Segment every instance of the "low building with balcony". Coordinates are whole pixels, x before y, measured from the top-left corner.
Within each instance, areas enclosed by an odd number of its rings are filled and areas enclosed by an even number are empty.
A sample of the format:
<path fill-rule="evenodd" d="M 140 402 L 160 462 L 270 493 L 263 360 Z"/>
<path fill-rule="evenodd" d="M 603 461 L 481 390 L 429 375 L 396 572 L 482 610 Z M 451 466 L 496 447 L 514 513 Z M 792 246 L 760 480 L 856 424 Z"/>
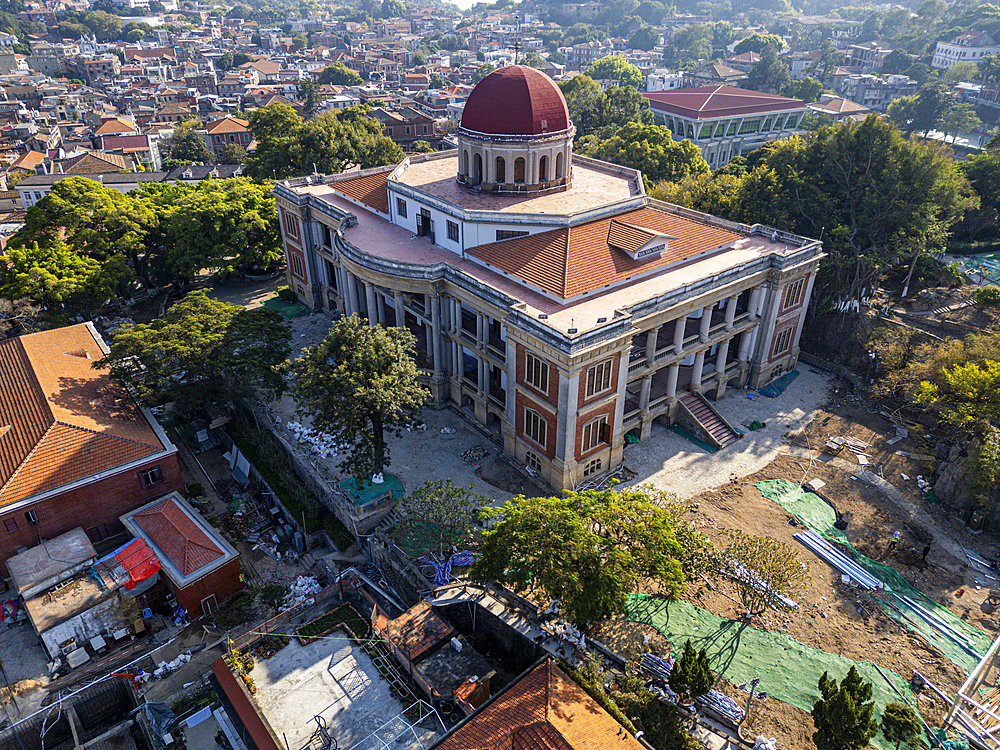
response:
<path fill-rule="evenodd" d="M 331 315 L 356 314 L 375 324 L 406 327 L 416 336 L 419 368 L 435 402 L 460 408 L 502 441 L 505 453 L 559 490 L 570 488 L 620 465 L 626 432 L 646 439 L 654 421 L 681 423 L 715 446 L 725 446 L 740 435 L 710 407 L 732 387 L 763 386 L 795 366 L 807 307 L 822 251 L 820 242 L 756 225 L 737 224 L 648 198 L 640 172 L 572 154 L 573 127 L 560 89 L 543 74 L 526 67 L 509 66 L 489 74 L 470 94 L 456 137 L 458 149 L 433 155 L 412 155 L 396 165 L 334 176 L 315 175 L 276 183 L 275 190 L 287 259 L 289 285 L 306 305 Z"/>
<path fill-rule="evenodd" d="M 723 85 L 714 85 L 670 91 L 648 92 L 644 94 L 658 122 L 669 128 L 675 140 L 689 140 L 700 149 L 703 157 L 713 169 L 724 166 L 734 157 L 744 155 L 761 147 L 764 143 L 797 135 L 799 123 L 808 110 L 807 104 L 799 100 Z"/>

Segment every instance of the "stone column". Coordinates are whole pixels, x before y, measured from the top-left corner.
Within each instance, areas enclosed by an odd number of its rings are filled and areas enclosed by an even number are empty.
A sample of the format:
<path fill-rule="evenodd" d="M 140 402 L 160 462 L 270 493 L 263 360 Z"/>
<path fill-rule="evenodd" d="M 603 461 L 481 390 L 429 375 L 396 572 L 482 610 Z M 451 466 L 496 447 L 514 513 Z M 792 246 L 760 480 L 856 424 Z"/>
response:
<path fill-rule="evenodd" d="M 485 320 L 485 315 L 477 312 L 476 341 L 479 348 L 484 347 L 485 337 L 485 331 L 486 327 Z"/>
<path fill-rule="evenodd" d="M 702 315 L 700 322 L 699 333 L 700 342 L 707 342 L 709 335 L 709 331 L 711 326 L 712 312 L 714 305 L 703 308 Z"/>
<path fill-rule="evenodd" d="M 703 390 L 701 382 L 705 356 L 705 350 L 697 352 L 692 370 L 692 379 L 691 386 L 692 390 L 700 394 Z"/>
<path fill-rule="evenodd" d="M 753 318 L 758 318 L 760 315 L 760 309 L 763 290 L 763 286 L 756 286 L 752 291 L 748 308 Z"/>
<path fill-rule="evenodd" d="M 394 303 L 396 322 L 396 327 L 405 327 L 405 320 L 404 299 L 402 291 L 394 291 Z"/>
<path fill-rule="evenodd" d="M 737 299 L 736 295 L 729 298 L 725 314 L 725 328 L 727 331 L 733 328 L 736 313 Z"/>
<path fill-rule="evenodd" d="M 748 361 L 750 354 L 750 347 L 752 332 L 756 330 L 757 327 L 743 331 L 740 335 L 740 343 L 738 351 L 738 359 L 740 362 L 744 362 Z"/>
<path fill-rule="evenodd" d="M 687 318 L 686 316 L 677 319 L 675 326 L 673 347 L 675 353 L 679 354 L 683 348 L 684 336 Z"/>
<path fill-rule="evenodd" d="M 640 394 L 640 409 L 643 413 L 648 412 L 651 386 L 652 374 L 648 374 L 642 378 Z"/>
<path fill-rule="evenodd" d="M 560 460 L 566 465 L 575 460 L 577 417 L 580 382 L 580 373 L 577 372 L 570 376 L 559 370 L 557 377 L 559 377 L 559 407 L 557 415 L 555 457 Z M 553 373 L 553 367 L 550 371 L 550 377 Z"/>
<path fill-rule="evenodd" d="M 441 349 L 440 297 L 438 294 L 430 294 L 431 302 L 432 332 L 433 370 L 436 377 L 440 376 L 442 372 Z"/>
<path fill-rule="evenodd" d="M 816 277 L 816 273 L 810 275 L 806 287 L 802 307 L 797 325 L 793 343 L 790 351 L 797 353 L 808 309 L 808 305 L 811 295 Z"/>
<path fill-rule="evenodd" d="M 349 272 L 345 273 L 348 289 L 348 294 L 350 309 L 350 314 L 360 314 L 360 306 L 357 285 L 357 278 Z"/>
<path fill-rule="evenodd" d="M 376 302 L 377 322 L 381 325 L 385 326 L 385 299 L 383 294 L 376 293 Z"/>
<path fill-rule="evenodd" d="M 674 364 L 669 367 L 666 388 L 666 396 L 669 401 L 672 402 L 676 400 L 676 391 L 680 365 L 678 364 Z"/>
<path fill-rule="evenodd" d="M 730 345 L 730 339 L 727 339 L 719 344 L 716 356 L 716 370 L 720 373 L 724 373 L 728 356 Z"/>
<path fill-rule="evenodd" d="M 646 349 L 647 351 L 647 363 L 651 366 L 654 364 L 659 328 L 658 326 L 648 333 Z"/>
<path fill-rule="evenodd" d="M 375 308 L 376 303 L 375 296 L 375 292 L 373 284 L 369 282 L 364 282 L 367 312 L 368 319 L 370 324 L 377 321 L 377 311 Z"/>
<path fill-rule="evenodd" d="M 478 381 L 477 388 L 480 393 L 484 394 L 488 392 L 486 366 L 486 362 L 484 358 L 480 356 L 477 357 L 478 367 Z"/>

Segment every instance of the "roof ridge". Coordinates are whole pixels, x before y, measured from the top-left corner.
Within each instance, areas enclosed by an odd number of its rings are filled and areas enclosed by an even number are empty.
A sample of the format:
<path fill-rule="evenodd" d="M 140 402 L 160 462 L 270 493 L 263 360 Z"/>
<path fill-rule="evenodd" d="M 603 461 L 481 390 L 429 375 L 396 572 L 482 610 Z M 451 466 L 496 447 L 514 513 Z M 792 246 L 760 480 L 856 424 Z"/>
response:
<path fill-rule="evenodd" d="M 698 110 L 699 112 L 703 111 L 711 100 L 724 86 L 724 84 L 719 84 L 709 95 L 704 101 Z"/>
<path fill-rule="evenodd" d="M 48 426 L 45 431 L 20 463 L 7 479 L 7 481 L 0 484 L 0 491 L 11 484 L 18 476 L 41 445 L 57 423 L 54 419 Z"/>
<path fill-rule="evenodd" d="M 573 227 L 566 227 L 564 237 L 565 243 L 562 252 L 563 257 L 561 285 L 561 295 L 565 298 L 567 294 L 569 285 L 570 247 L 570 233 Z"/>
<path fill-rule="evenodd" d="M 156 446 L 143 442 L 138 441 L 112 434 L 95 430 L 85 427 L 54 419 L 53 424 L 58 424 L 70 428 L 90 433 L 99 437 L 108 437 L 135 445 L 140 445 L 146 447 L 155 448 Z"/>

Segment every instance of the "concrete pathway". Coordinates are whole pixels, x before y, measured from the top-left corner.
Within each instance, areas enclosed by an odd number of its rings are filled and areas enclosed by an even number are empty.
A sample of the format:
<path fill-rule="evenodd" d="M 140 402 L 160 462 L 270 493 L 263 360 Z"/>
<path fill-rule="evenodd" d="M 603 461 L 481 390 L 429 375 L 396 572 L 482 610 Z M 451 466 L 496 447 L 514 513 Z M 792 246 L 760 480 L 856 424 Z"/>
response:
<path fill-rule="evenodd" d="M 757 472 L 773 461 L 789 443 L 788 433 L 803 429 L 827 400 L 830 385 L 829 376 L 811 371 L 804 363 L 797 367 L 800 374 L 778 398 L 767 398 L 748 390 L 730 389 L 723 398 L 712 404 L 733 426 L 746 433 L 740 440 L 715 453 L 710 453 L 660 425 L 655 425 L 650 437 L 638 444 L 625 447 L 624 464 L 639 475 L 627 484 L 650 484 L 682 499 L 692 497 L 724 484 L 733 478 L 741 478 Z M 742 422 L 757 420 L 767 423 L 765 429 L 749 432 Z"/>

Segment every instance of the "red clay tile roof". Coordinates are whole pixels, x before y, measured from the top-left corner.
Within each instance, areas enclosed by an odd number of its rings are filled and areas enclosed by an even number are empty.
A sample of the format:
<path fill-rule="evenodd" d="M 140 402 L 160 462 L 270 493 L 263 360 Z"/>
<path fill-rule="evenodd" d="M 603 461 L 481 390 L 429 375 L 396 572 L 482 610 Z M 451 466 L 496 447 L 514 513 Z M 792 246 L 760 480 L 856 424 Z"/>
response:
<path fill-rule="evenodd" d="M 385 628 L 387 638 L 414 662 L 437 647 L 441 642 L 452 637 L 456 633 L 451 625 L 438 615 L 427 602 L 422 601 L 400 616 L 388 622 Z"/>
<path fill-rule="evenodd" d="M 650 106 L 655 112 L 673 114 L 698 119 L 740 116 L 805 108 L 805 103 L 799 100 L 723 85 L 714 85 L 685 89 L 645 93 L 641 94 L 650 101 Z"/>
<path fill-rule="evenodd" d="M 135 513 L 132 517 L 135 523 L 147 533 L 154 544 L 159 547 L 184 576 L 189 576 L 223 556 L 223 552 L 187 514 L 176 504 L 171 497 L 145 510 Z"/>
<path fill-rule="evenodd" d="M 434 750 L 493 750 L 499 748 L 514 750 L 606 750 L 613 747 L 619 750 L 641 750 L 642 745 L 583 690 L 549 659 L 502 692 L 435 746 Z"/>
<path fill-rule="evenodd" d="M 741 234 L 649 207 L 645 207 L 611 218 L 605 218 L 570 228 L 553 230 L 469 248 L 467 252 L 472 256 L 558 297 L 568 299 L 619 282 L 729 244 L 743 238 Z M 621 250 L 609 245 L 612 223 L 632 227 L 635 232 L 643 230 L 672 237 L 665 252 L 652 258 L 635 260 Z"/>
<path fill-rule="evenodd" d="M 376 173 L 332 183 L 330 187 L 338 192 L 342 193 L 383 214 L 389 214 L 389 205 L 387 187 L 388 170 Z"/>
<path fill-rule="evenodd" d="M 149 423 L 126 394 L 111 382 L 106 373 L 91 368 L 91 364 L 104 355 L 89 329 L 82 324 L 0 341 L 0 506 L 91 476 L 158 452 L 164 448 Z"/>
<path fill-rule="evenodd" d="M 208 134 L 221 133 L 236 133 L 247 132 L 249 129 L 249 121 L 231 117 L 224 117 L 210 123 L 205 127 Z"/>

